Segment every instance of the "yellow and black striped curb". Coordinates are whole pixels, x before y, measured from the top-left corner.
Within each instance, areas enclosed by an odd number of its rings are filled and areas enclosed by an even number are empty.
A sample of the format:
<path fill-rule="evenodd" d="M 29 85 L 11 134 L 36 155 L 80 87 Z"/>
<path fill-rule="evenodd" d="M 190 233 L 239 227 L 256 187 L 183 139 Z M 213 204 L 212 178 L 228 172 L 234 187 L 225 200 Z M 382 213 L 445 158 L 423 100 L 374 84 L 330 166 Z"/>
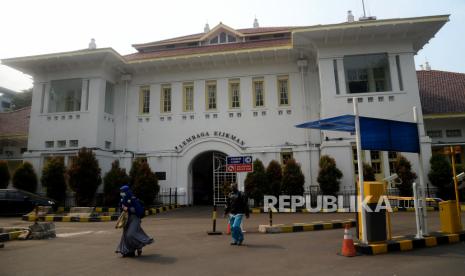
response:
<path fill-rule="evenodd" d="M 355 220 L 334 220 L 325 222 L 301 223 L 297 223 L 285 225 L 286 224 L 279 224 L 271 226 L 269 225 L 259 225 L 259 232 L 264 233 L 270 234 L 281 233 L 289 233 L 296 232 L 313 231 L 324 230 L 337 229 L 344 228 L 347 224 L 355 228 L 356 224 Z"/>
<path fill-rule="evenodd" d="M 94 210 L 94 212 L 99 213 L 113 213 L 118 212 L 119 208 L 111 207 L 95 207 Z M 57 212 L 60 213 L 65 213 L 70 212 L 71 208 L 72 207 L 58 207 Z"/>
<path fill-rule="evenodd" d="M 1 233 L 0 236 L 0 242 L 4 242 L 14 240 L 18 238 L 23 232 L 24 234 L 24 230 L 22 231 L 14 231 L 6 233 Z"/>
<path fill-rule="evenodd" d="M 360 244 L 355 244 L 356 249 L 358 253 L 369 255 L 375 255 L 395 252 L 406 251 L 410 251 L 415 249 L 432 247 L 440 245 L 451 244 L 457 243 L 465 241 L 465 232 L 461 232 L 456 234 L 448 234 L 439 232 L 431 233 L 430 236 L 418 239 L 411 236 L 400 237 L 395 240 L 382 243 L 364 245 Z"/>
<path fill-rule="evenodd" d="M 103 215 L 91 216 L 93 215 L 85 216 L 70 216 L 53 214 L 43 215 L 38 216 L 38 221 L 57 222 L 99 222 L 116 221 L 119 217 L 120 213 L 115 213 L 110 215 Z M 171 205 L 169 206 L 164 206 L 156 208 L 151 208 L 145 211 L 146 212 L 146 216 L 160 213 L 165 212 L 169 210 L 176 209 L 181 207 L 181 205 Z M 35 221 L 36 217 L 34 214 L 24 215 L 21 220 L 30 221 Z"/>

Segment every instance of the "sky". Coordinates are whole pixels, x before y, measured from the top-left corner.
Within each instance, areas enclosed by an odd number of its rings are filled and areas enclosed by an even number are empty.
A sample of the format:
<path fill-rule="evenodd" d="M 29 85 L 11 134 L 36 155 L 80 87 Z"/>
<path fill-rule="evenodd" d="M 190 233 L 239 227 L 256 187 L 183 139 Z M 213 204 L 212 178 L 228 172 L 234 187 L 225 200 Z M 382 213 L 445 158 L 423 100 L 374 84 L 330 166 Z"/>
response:
<path fill-rule="evenodd" d="M 184 35 L 202 32 L 206 22 L 212 28 L 220 22 L 234 28 L 251 28 L 255 16 L 262 27 L 273 26 L 294 26 L 338 23 L 345 21 L 348 10 L 352 10 L 356 19 L 363 15 L 361 0 L 200 0 L 174 0 L 166 1 L 132 0 L 128 1 L 118 0 L 2 0 L 0 6 L 2 12 L 0 18 L 0 59 L 77 50 L 87 48 L 90 38 L 96 38 L 97 47 L 112 47 L 121 54 L 128 54 L 135 51 L 130 44 L 149 42 Z M 417 68 L 427 60 L 435 70 L 440 70 L 465 73 L 465 0 L 365 0 L 367 14 L 375 16 L 379 19 L 451 14 L 450 20 L 416 56 Z M 32 88 L 32 77 L 0 64 L 0 86 L 17 91 Z"/>

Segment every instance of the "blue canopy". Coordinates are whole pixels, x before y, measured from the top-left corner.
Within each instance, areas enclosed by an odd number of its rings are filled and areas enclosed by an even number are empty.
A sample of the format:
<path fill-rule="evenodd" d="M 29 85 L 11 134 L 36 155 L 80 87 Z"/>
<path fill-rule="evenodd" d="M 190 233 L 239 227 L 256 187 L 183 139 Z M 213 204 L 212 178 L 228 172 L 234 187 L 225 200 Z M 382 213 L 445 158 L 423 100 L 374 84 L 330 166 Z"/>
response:
<path fill-rule="evenodd" d="M 409 152 L 419 153 L 420 151 L 417 123 L 413 123 L 375 118 L 359 116 L 360 126 L 361 148 L 364 150 L 377 150 L 386 151 Z M 343 115 L 340 116 L 313 121 L 297 125 L 295 126 L 299 128 L 308 128 L 326 130 L 332 131 L 355 132 L 355 115 Z"/>

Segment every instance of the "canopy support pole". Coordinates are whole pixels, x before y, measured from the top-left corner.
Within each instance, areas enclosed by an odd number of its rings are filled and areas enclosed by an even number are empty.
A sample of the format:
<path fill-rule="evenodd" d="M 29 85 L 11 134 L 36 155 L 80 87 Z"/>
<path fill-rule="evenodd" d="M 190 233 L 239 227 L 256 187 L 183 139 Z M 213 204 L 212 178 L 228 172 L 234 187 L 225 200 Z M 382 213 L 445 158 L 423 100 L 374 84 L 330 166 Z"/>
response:
<path fill-rule="evenodd" d="M 358 174 L 360 191 L 359 194 L 361 200 L 360 201 L 363 205 L 364 195 L 364 185 L 362 153 L 361 146 L 360 130 L 360 126 L 358 106 L 357 98 L 355 96 L 353 99 L 353 104 L 355 119 L 355 130 L 356 142 L 357 158 Z M 358 207 L 361 214 L 361 223 L 359 226 L 362 230 L 362 239 L 360 243 L 367 244 L 366 220 L 366 216 L 365 211 L 362 205 Z"/>
<path fill-rule="evenodd" d="M 419 161 L 419 175 L 420 189 L 425 189 L 426 186 L 424 180 L 424 171 L 422 155 L 421 153 L 420 128 L 418 121 L 418 115 L 416 106 L 414 106 L 413 109 L 414 122 L 417 124 L 418 131 L 419 147 L 418 157 Z M 416 209 L 417 213 L 417 216 L 421 216 L 422 220 L 422 229 L 421 233 L 424 235 L 428 235 L 427 220 L 426 202 L 425 197 L 426 197 L 424 192 L 420 194 L 420 202 L 422 205 L 421 215 Z"/>

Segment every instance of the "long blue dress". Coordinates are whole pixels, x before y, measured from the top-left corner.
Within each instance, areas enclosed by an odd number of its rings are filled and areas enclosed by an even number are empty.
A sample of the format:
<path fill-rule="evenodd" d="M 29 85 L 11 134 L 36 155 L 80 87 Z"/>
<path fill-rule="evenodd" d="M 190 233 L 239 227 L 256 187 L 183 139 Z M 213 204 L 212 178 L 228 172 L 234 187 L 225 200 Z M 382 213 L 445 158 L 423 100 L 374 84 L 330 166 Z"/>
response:
<path fill-rule="evenodd" d="M 137 250 L 141 250 L 145 246 L 154 242 L 154 239 L 148 236 L 144 231 L 141 226 L 141 219 L 136 215 L 136 211 L 132 203 L 136 198 L 126 191 L 126 195 L 121 201 L 121 205 L 128 207 L 128 220 L 123 230 L 121 240 L 117 248 L 116 252 L 120 253 L 124 256 L 133 256 Z"/>

